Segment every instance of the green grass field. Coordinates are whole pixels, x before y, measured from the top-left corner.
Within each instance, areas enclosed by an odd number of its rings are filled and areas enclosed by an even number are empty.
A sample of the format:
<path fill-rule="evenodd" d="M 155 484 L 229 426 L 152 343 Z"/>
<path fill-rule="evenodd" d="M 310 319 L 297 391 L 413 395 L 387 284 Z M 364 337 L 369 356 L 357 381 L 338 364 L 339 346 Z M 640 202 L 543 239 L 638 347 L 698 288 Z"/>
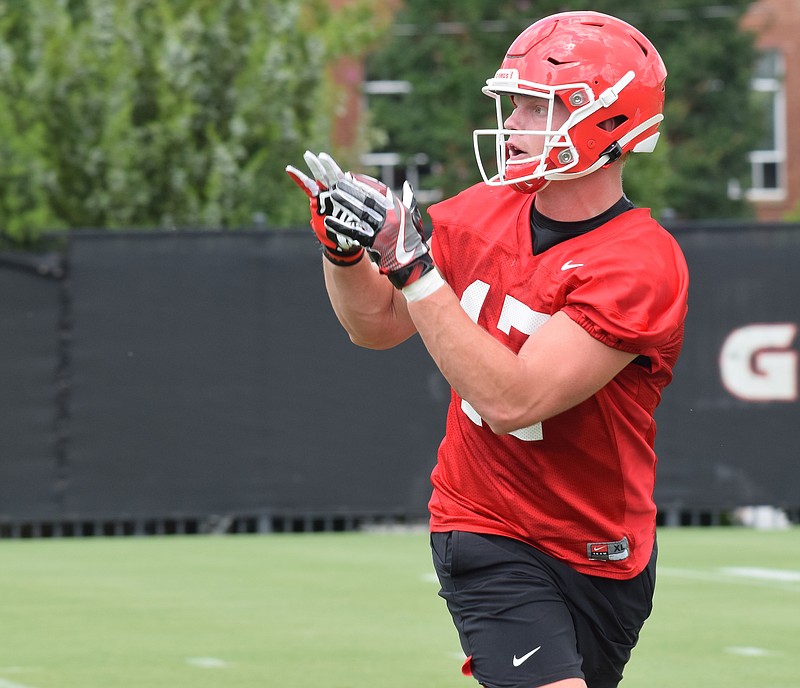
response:
<path fill-rule="evenodd" d="M 0 541 L 0 688 L 409 688 L 438 688 L 478 686 L 458 673 L 462 658 L 456 635 L 434 582 L 425 533 L 258 535 Z M 660 532 L 660 566 L 654 614 L 647 623 L 622 685 L 628 688 L 800 688 L 800 529 L 775 532 L 720 528 L 716 529 L 665 529 Z"/>

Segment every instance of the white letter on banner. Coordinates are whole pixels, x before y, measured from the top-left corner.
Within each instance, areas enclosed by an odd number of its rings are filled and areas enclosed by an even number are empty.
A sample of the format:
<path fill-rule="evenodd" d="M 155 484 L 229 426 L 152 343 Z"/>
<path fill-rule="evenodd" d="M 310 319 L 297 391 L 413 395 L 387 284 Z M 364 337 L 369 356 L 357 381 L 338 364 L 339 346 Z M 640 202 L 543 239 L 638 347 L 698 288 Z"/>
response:
<path fill-rule="evenodd" d="M 735 329 L 725 340 L 720 355 L 720 371 L 723 385 L 733 396 L 747 401 L 760 402 L 776 401 L 793 402 L 798 400 L 798 353 L 790 348 L 797 334 L 797 326 L 792 323 L 755 324 Z"/>

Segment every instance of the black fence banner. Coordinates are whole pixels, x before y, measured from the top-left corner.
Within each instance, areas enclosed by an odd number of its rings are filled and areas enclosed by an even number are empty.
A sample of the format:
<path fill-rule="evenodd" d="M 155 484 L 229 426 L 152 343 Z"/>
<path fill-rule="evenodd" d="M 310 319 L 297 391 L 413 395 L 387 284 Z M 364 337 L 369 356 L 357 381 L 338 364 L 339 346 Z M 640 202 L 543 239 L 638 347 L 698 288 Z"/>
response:
<path fill-rule="evenodd" d="M 690 301 L 684 349 L 657 416 L 659 431 L 656 447 L 660 458 L 656 494 L 660 508 L 732 508 L 738 505 L 770 505 L 789 508 L 800 506 L 800 402 L 797 395 L 800 382 L 800 300 L 800 227 L 757 227 L 690 229 L 676 234 L 690 268 Z"/>
<path fill-rule="evenodd" d="M 251 514 L 332 517 L 362 514 L 424 520 L 431 472 L 444 429 L 449 388 L 416 337 L 390 351 L 370 351 L 354 346 L 336 320 L 325 295 L 318 248 L 307 232 L 72 232 L 65 256 L 0 255 L 0 523 L 92 520 L 212 518 Z M 674 227 L 691 269 L 690 306 L 683 353 L 657 413 L 659 462 L 656 497 L 660 510 L 730 510 L 739 506 L 764 504 L 789 509 L 800 508 L 800 336 L 800 226 Z"/>

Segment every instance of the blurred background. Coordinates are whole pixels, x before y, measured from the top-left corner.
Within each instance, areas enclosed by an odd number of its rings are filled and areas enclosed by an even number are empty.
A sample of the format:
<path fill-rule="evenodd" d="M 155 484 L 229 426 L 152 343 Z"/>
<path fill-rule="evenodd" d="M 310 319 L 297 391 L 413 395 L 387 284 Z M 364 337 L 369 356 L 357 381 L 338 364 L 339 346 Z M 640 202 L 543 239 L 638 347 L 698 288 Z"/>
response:
<path fill-rule="evenodd" d="M 0 506 L 0 537 L 352 530 L 366 525 L 424 522 L 430 472 L 443 431 L 449 389 L 416 339 L 386 353 L 352 347 L 327 306 L 315 242 L 307 227 L 307 201 L 283 171 L 287 164 L 301 165 L 304 150 L 331 152 L 344 166 L 377 176 L 396 189 L 410 179 L 424 207 L 479 181 L 470 132 L 494 124 L 494 104 L 480 92 L 516 35 L 536 19 L 556 11 L 586 8 L 586 3 L 561 0 L 349 0 L 130 0 L 122 4 L 95 0 L 0 1 Z M 592 9 L 617 15 L 639 27 L 657 46 L 668 67 L 666 116 L 657 152 L 629 161 L 624 178 L 629 197 L 652 212 L 675 235 L 687 256 L 693 279 L 684 353 L 659 411 L 659 523 L 666 525 L 746 524 L 782 528 L 800 519 L 799 404 L 800 133 L 800 3 L 796 0 L 594 0 Z"/>

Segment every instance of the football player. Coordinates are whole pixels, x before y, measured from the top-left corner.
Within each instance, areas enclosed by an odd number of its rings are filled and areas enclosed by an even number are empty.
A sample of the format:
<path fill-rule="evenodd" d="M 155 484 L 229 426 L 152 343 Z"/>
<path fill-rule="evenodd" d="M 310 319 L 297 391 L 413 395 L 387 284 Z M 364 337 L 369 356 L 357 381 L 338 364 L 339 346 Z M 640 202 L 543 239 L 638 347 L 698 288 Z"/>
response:
<path fill-rule="evenodd" d="M 433 493 L 429 503 L 432 553 L 441 588 L 467 658 L 462 669 L 488 688 L 615 688 L 652 606 L 656 557 L 654 413 L 680 352 L 687 309 L 688 268 L 677 242 L 642 208 L 635 208 L 623 193 L 622 170 L 627 155 L 654 150 L 663 116 L 666 70 L 657 50 L 639 30 L 616 18 L 593 12 L 566 12 L 539 20 L 520 34 L 482 91 L 496 102 L 497 128 L 474 132 L 475 151 L 482 182 L 428 209 L 434 230 L 428 247 L 411 188 L 406 185 L 400 198 L 380 182 L 341 171 L 328 155 L 306 155 L 314 180 L 293 167 L 287 169 L 312 199 L 315 230 L 323 243 L 325 283 L 334 311 L 356 344 L 377 349 L 392 347 L 417 332 L 453 390 L 444 437 L 432 475 Z M 482 159 L 487 137 L 493 151 L 491 165 Z"/>

